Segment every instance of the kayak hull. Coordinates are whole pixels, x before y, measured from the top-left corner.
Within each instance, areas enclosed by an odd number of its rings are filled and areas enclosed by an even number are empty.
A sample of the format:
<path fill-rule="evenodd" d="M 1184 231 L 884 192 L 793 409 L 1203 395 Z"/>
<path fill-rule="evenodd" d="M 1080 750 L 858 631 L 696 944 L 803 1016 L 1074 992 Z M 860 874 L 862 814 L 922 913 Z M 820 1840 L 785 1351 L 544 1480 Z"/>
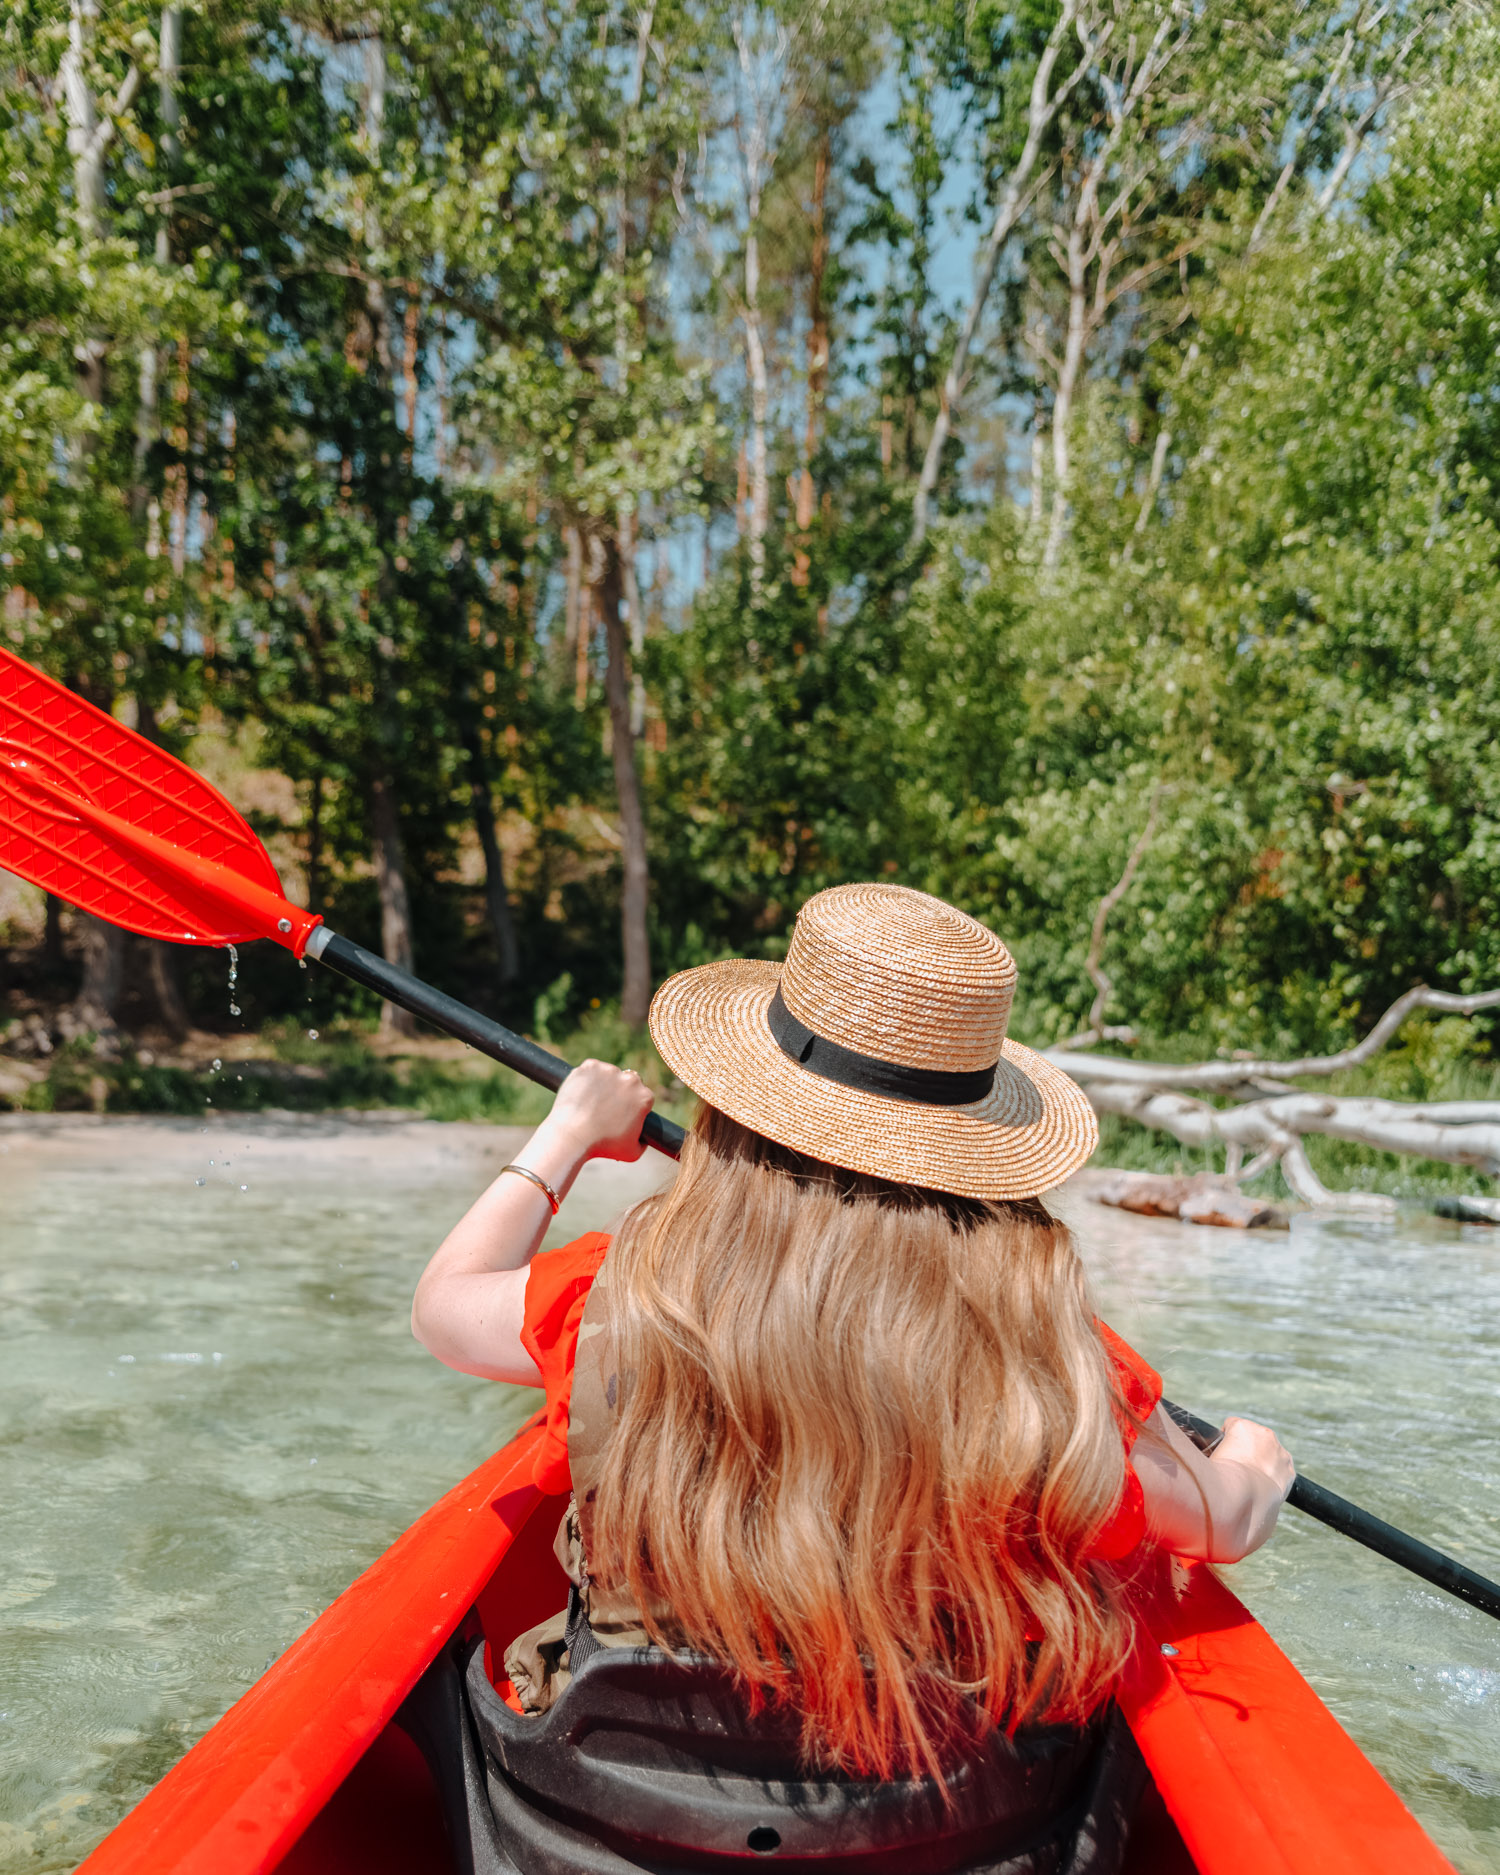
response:
<path fill-rule="evenodd" d="M 540 1494 L 531 1478 L 540 1425 L 536 1420 L 422 1517 L 326 1611 L 113 1831 L 81 1866 L 88 1875 L 453 1875 L 437 1796 L 425 1762 L 393 1716 L 440 1649 L 472 1611 L 496 1656 L 517 1633 L 561 1607 L 567 1587 L 551 1548 L 563 1501 Z M 1154 1780 L 1132 1834 L 1129 1875 L 1438 1875 L 1451 1867 L 1291 1663 L 1209 1568 L 1162 1560 L 1134 1588 L 1141 1636 L 1119 1698 Z"/>

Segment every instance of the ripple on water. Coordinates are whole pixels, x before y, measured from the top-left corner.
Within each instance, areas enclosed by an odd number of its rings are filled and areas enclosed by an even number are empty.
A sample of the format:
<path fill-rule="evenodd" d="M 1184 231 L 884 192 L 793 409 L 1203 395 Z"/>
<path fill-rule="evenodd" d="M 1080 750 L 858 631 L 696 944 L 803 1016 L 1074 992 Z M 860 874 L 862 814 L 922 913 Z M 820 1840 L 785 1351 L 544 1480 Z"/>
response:
<path fill-rule="evenodd" d="M 413 1344 L 406 1325 L 412 1285 L 435 1239 L 517 1142 L 489 1129 L 356 1128 L 325 1121 L 213 1122 L 208 1141 L 197 1122 L 105 1123 L 73 1154 L 10 1153 L 0 1167 L 0 1501 L 29 1508 L 0 1520 L 0 1872 L 68 1870 L 420 1509 L 510 1435 L 536 1397 L 446 1373 Z M 1174 1396 L 1206 1412 L 1239 1409 L 1277 1424 L 1308 1473 L 1492 1573 L 1500 1573 L 1500 1445 L 1493 1375 L 1500 1370 L 1500 1242 L 1403 1220 L 1400 1228 L 1305 1226 L 1271 1237 L 1193 1229 L 1072 1205 L 1107 1318 L 1164 1372 Z M 1467 1875 L 1500 1869 L 1500 1629 L 1298 1516 L 1229 1578 Z M 628 1173 L 610 1170 L 570 1203 L 558 1238 L 607 1223 Z"/>

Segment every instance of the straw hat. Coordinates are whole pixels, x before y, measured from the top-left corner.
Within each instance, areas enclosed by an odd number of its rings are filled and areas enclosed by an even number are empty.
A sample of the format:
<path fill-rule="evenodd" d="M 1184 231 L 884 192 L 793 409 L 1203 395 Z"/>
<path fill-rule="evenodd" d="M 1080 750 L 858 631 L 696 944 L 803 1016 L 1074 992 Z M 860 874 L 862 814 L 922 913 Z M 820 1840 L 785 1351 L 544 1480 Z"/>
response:
<path fill-rule="evenodd" d="M 1005 1036 L 1017 975 L 1011 953 L 986 927 L 935 897 L 900 886 L 876 883 L 836 887 L 813 896 L 799 912 L 785 964 L 734 959 L 681 972 L 661 987 L 650 1008 L 650 1030 L 662 1058 L 693 1091 L 731 1117 L 786 1146 L 835 1164 L 892 1181 L 981 1198 L 1020 1198 L 1051 1190 L 1086 1161 L 1097 1143 L 1097 1122 L 1082 1088 L 1041 1056 Z"/>

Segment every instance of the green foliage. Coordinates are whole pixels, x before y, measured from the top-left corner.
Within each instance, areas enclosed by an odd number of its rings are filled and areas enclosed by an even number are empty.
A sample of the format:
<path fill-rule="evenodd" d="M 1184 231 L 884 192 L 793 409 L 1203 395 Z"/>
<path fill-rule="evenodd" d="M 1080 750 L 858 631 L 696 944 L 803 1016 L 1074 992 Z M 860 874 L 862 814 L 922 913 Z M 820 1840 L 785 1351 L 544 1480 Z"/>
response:
<path fill-rule="evenodd" d="M 952 224 L 983 232 L 1026 137 L 1026 107 L 1057 6 L 703 10 L 678 0 L 629 16 L 589 1 L 536 14 L 404 0 L 327 18 L 212 3 L 186 13 L 182 67 L 158 81 L 160 16 L 129 5 L 99 23 L 82 68 L 110 131 L 91 220 L 58 83 L 69 18 L 57 0 L 13 19 L 0 42 L 0 126 L 13 185 L 0 212 L 0 532 L 7 641 L 184 750 L 197 724 L 227 724 L 281 791 L 235 777 L 321 907 L 367 942 L 401 873 L 421 972 L 538 1033 L 623 1058 L 638 1044 L 607 1013 L 618 986 L 620 847 L 599 638 L 609 577 L 634 653 L 657 972 L 734 952 L 777 956 L 804 897 L 842 878 L 889 877 L 953 898 L 1007 936 L 1024 967 L 1017 1033 L 1043 1043 L 1077 1030 L 1095 994 L 1083 968 L 1094 912 L 1149 823 L 1153 833 L 1106 933 L 1107 1015 L 1171 1051 L 1335 1046 L 1417 979 L 1461 990 L 1500 982 L 1500 765 L 1495 750 L 1500 579 L 1500 61 L 1492 28 L 1406 9 L 1341 62 L 1346 16 L 1335 6 L 1196 7 L 1190 44 L 1121 128 L 1118 64 L 1188 16 L 1135 0 L 1046 130 L 1034 187 L 982 317 L 921 552 L 909 545 L 913 490 L 966 290 L 941 248 Z M 385 1065 L 354 1041 L 211 1088 L 185 1071 L 99 1063 L 109 1104 L 399 1102 L 496 1118 L 529 1110 L 497 1081 Z M 372 1020 L 367 998 L 248 957 L 243 983 L 253 1019 Z M 751 326 L 766 350 L 769 514 L 757 556 L 749 545 Z M 1091 155 L 1108 146 L 1100 241 L 1082 301 L 1064 265 Z M 1404 92 L 1327 206 L 1319 198 L 1351 123 L 1399 62 Z M 477 830 L 500 823 L 516 969 L 490 921 Z M 97 1105 L 96 1066 L 63 1050 L 39 1099 Z M 1487 1075 L 1488 1028 L 1466 1025 L 1431 1085 Z M 224 1021 L 220 958 L 187 971 L 195 1017 Z M 1068 405 L 1059 347 L 1078 307 L 1087 328 Z M 1054 75 L 1063 84 L 1084 56 L 1073 33 Z"/>

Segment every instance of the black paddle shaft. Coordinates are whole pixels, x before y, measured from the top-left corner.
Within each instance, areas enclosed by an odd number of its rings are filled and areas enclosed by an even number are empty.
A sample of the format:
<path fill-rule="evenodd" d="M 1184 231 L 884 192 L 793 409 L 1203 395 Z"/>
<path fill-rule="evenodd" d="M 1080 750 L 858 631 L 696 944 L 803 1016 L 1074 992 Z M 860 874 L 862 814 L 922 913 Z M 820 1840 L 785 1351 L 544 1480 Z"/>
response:
<path fill-rule="evenodd" d="M 1299 1510 L 1495 1618 L 1500 1619 L 1500 1586 L 1449 1557 L 1300 1474 L 1294 1481 L 1286 1502 Z M 1162 1406 L 1183 1431 L 1202 1448 L 1218 1441 L 1222 1429 L 1165 1399 Z"/>
<path fill-rule="evenodd" d="M 569 1063 L 475 1011 L 351 941 L 320 927 L 308 944 L 308 955 L 362 985 L 534 1082 L 555 1092 L 572 1069 Z M 675 1159 L 680 1156 L 684 1139 L 683 1129 L 654 1111 L 647 1116 L 641 1136 L 644 1143 Z"/>

